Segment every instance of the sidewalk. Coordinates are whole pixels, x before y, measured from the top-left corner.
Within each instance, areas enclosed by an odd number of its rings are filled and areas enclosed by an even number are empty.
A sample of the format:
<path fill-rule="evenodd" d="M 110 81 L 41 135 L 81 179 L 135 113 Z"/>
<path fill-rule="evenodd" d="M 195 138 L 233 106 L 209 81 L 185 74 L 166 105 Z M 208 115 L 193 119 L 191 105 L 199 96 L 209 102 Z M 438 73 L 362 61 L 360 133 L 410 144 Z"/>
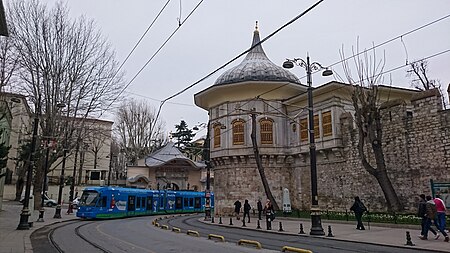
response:
<path fill-rule="evenodd" d="M 356 230 L 356 222 L 346 222 L 322 220 L 322 224 L 325 234 L 324 238 L 331 240 L 337 240 L 366 243 L 399 247 L 405 248 L 424 249 L 439 252 L 450 252 L 450 243 L 444 241 L 442 234 L 438 240 L 434 240 L 434 237 L 430 231 L 428 240 L 421 240 L 417 237 L 420 233 L 420 226 L 389 224 L 370 224 L 370 229 L 366 221 L 364 224 L 366 231 Z M 237 220 L 233 218 L 233 225 L 229 225 L 230 221 L 229 217 L 221 219 L 223 224 L 219 224 L 219 218 L 215 216 L 214 225 L 229 227 L 235 227 L 243 229 L 263 231 L 273 233 L 294 234 L 300 236 L 309 236 L 311 220 L 307 219 L 297 219 L 278 217 L 272 222 L 272 230 L 266 230 L 266 224 L 264 219 L 259 221 L 261 229 L 257 229 L 257 218 L 251 217 L 251 223 L 246 223 L 246 227 L 242 227 L 242 220 Z M 407 241 L 406 236 L 406 231 L 410 231 L 411 240 L 414 246 L 405 245 Z M 305 234 L 299 234 L 300 230 L 300 224 L 302 224 Z M 328 229 L 330 225 L 333 237 L 328 237 L 329 232 Z M 211 221 L 204 221 L 203 217 L 199 221 L 211 224 Z M 283 231 L 279 231 L 280 225 L 281 221 Z"/>
<path fill-rule="evenodd" d="M 53 217 L 55 213 L 55 208 L 45 208 L 44 218 L 44 222 L 36 222 L 39 216 L 39 211 L 35 210 L 29 218 L 29 222 L 33 222 L 33 226 L 28 230 L 16 230 L 20 220 L 20 215 L 23 205 L 16 201 L 3 201 L 3 208 L 0 212 L 0 253 L 20 253 L 24 252 L 28 253 L 33 252 L 30 237 L 32 233 L 38 229 L 51 224 L 70 220 L 76 218 L 75 214 L 66 215 L 67 206 L 63 206 L 61 213 L 62 219 L 54 219 Z"/>

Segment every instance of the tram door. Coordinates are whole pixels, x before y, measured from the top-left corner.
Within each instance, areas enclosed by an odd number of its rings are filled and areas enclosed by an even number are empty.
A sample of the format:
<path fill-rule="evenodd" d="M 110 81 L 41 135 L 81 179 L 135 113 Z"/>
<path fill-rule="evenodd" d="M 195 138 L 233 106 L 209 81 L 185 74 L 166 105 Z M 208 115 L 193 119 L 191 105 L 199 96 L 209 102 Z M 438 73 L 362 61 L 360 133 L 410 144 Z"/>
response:
<path fill-rule="evenodd" d="M 130 196 L 132 195 L 128 196 L 128 207 L 127 211 L 130 212 L 134 212 L 135 210 L 136 202 L 135 204 L 136 198 L 135 196 Z"/>

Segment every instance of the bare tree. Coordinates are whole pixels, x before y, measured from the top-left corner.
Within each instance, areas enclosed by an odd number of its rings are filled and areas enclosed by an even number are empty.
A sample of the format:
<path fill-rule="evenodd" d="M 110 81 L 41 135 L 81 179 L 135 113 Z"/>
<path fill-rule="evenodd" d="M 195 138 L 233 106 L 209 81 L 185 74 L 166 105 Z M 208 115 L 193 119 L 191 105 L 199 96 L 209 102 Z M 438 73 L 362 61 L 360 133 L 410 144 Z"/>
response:
<path fill-rule="evenodd" d="M 260 175 L 263 186 L 267 197 L 271 202 L 272 203 L 275 210 L 280 210 L 278 205 L 270 189 L 263 165 L 262 164 L 261 158 L 258 147 L 256 137 L 256 115 L 253 110 L 252 115 L 251 113 L 252 124 L 252 128 L 251 135 L 252 145 L 254 153 L 258 171 Z"/>
<path fill-rule="evenodd" d="M 4 92 L 4 87 L 12 84 L 14 73 L 17 67 L 18 60 L 13 53 L 13 44 L 12 39 L 8 37 L 4 37 L 0 36 L 0 92 Z"/>
<path fill-rule="evenodd" d="M 385 60 L 377 60 L 375 50 L 373 50 L 373 54 L 369 55 L 367 51 L 360 53 L 358 48 L 356 52 L 353 48 L 354 62 L 356 73 L 356 80 L 353 76 L 348 61 L 344 60 L 343 66 L 345 74 L 349 83 L 353 86 L 352 101 L 355 111 L 355 120 L 358 131 L 358 141 L 357 148 L 363 167 L 370 175 L 374 176 L 383 191 L 389 211 L 398 211 L 402 210 L 402 206 L 397 194 L 387 173 L 388 169 L 385 162 L 382 142 L 383 136 L 382 121 L 378 89 L 378 85 L 382 83 Z M 345 59 L 344 54 L 342 49 L 340 58 Z M 375 159 L 371 162 L 371 157 Z"/>
<path fill-rule="evenodd" d="M 160 120 L 156 120 L 156 110 L 144 102 L 142 101 L 131 100 L 121 104 L 116 114 L 115 126 L 115 130 L 118 136 L 118 141 L 121 149 L 125 151 L 128 162 L 135 164 L 137 160 L 152 152 L 154 148 L 160 147 L 163 143 L 165 138 L 163 133 L 164 129 L 164 123 Z"/>
<path fill-rule="evenodd" d="M 441 95 L 444 107 L 448 106 L 443 95 L 444 93 L 442 89 L 442 85 L 440 81 L 435 79 L 430 79 L 429 74 L 429 66 L 427 60 L 419 60 L 413 62 L 409 64 L 410 68 L 407 72 L 407 76 L 411 78 L 411 85 L 416 89 L 423 91 L 423 90 L 438 89 Z"/>
<path fill-rule="evenodd" d="M 20 92 L 26 94 L 29 100 L 34 106 L 34 112 L 40 120 L 41 135 L 44 139 L 57 138 L 65 144 L 57 146 L 61 148 L 57 154 L 62 155 L 62 147 L 66 146 L 70 151 L 74 146 L 68 140 L 73 139 L 76 127 L 87 127 L 82 119 L 99 115 L 101 110 L 106 109 L 119 93 L 122 76 L 118 71 L 118 64 L 115 59 L 115 55 L 110 46 L 95 27 L 93 22 L 81 17 L 74 20 L 69 18 L 67 7 L 59 2 L 51 9 L 35 0 L 28 1 L 22 0 L 10 2 L 8 10 L 11 23 L 10 32 L 14 47 L 14 54 L 18 62 L 17 67 L 17 77 L 19 81 L 15 88 Z M 43 174 L 43 157 L 35 161 L 36 167 L 34 185 L 35 205 L 40 200 L 39 193 L 42 189 Z M 64 108 L 59 107 L 61 103 L 65 104 Z"/>

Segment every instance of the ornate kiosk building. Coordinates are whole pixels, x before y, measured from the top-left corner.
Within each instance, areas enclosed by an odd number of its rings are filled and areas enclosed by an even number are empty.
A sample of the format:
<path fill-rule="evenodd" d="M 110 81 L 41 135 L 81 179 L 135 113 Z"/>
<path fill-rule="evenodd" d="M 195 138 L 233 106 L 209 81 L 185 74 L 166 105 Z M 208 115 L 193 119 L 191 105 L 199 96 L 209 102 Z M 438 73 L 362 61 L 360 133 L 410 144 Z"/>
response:
<path fill-rule="evenodd" d="M 260 44 L 259 30 L 255 29 L 253 36 L 252 48 L 241 63 L 225 72 L 209 87 L 194 95 L 195 104 L 209 113 L 211 158 L 214 173 L 215 213 L 222 215 L 232 213 L 234 201 L 248 199 L 253 207 L 258 199 L 265 199 L 266 195 L 257 166 L 251 136 L 252 128 L 256 136 L 257 145 L 268 184 L 279 207 L 282 203 L 283 189 L 288 188 L 293 209 L 309 209 L 311 196 L 308 130 L 308 109 L 307 86 L 302 84 L 295 75 L 270 61 Z M 434 90 L 424 92 L 388 86 L 379 86 L 380 101 L 383 111 L 384 148 L 388 173 L 406 210 L 413 210 L 416 206 L 415 196 L 423 192 L 431 194 L 430 179 L 441 181 L 450 181 L 450 111 L 442 109 L 441 95 Z M 357 148 L 358 133 L 353 120 L 354 111 L 351 98 L 353 86 L 332 81 L 314 89 L 314 125 L 317 159 L 318 196 L 321 209 L 343 210 L 348 209 L 355 195 L 359 195 L 373 210 L 386 210 L 386 205 L 382 191 L 376 180 L 365 171 L 359 159 Z"/>

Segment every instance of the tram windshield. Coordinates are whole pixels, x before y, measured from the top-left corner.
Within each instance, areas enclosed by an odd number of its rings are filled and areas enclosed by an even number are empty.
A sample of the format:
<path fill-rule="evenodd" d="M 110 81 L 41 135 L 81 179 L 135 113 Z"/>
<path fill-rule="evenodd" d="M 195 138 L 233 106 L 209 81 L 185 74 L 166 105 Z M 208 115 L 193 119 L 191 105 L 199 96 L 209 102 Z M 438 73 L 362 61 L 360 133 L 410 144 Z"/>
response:
<path fill-rule="evenodd" d="M 81 197 L 80 201 L 80 205 L 83 206 L 95 206 L 99 195 L 99 193 L 95 191 L 84 191 Z"/>

